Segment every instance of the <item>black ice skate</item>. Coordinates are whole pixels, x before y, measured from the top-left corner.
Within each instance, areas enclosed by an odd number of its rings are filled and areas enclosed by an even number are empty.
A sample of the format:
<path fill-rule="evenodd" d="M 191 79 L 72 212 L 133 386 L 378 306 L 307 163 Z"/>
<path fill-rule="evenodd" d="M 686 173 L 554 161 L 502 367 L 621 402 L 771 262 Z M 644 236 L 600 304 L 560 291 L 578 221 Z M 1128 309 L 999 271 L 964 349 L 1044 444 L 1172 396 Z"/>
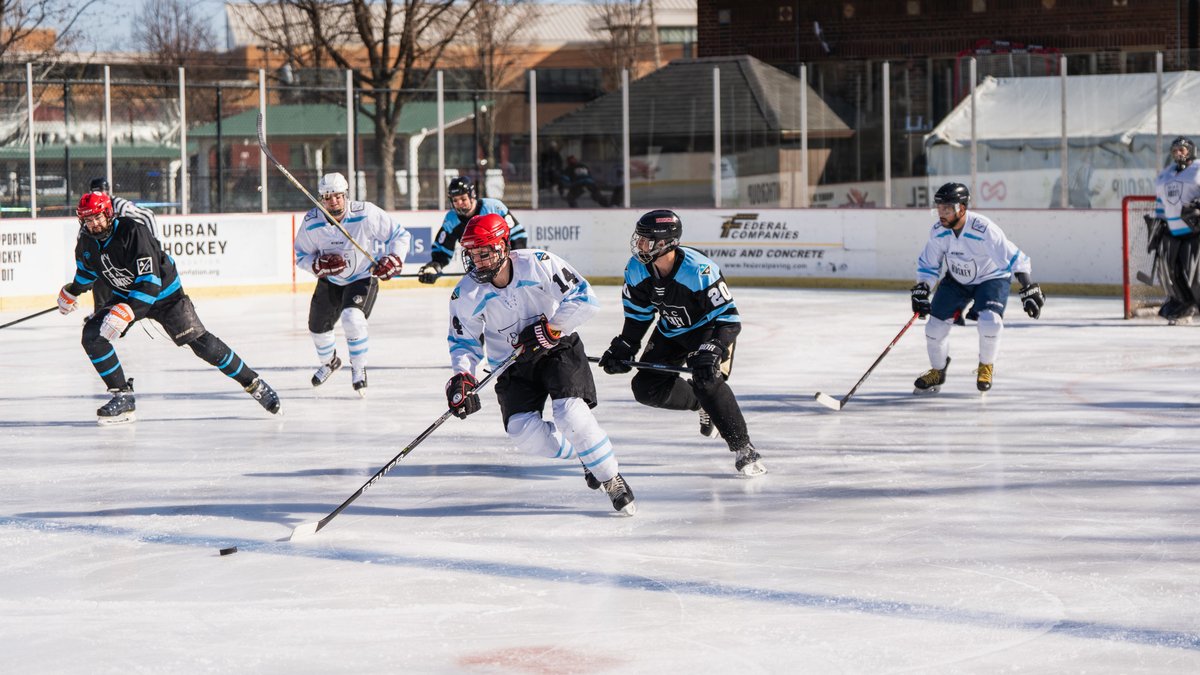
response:
<path fill-rule="evenodd" d="M 735 468 L 738 473 L 746 477 L 755 477 L 768 473 L 761 461 L 761 456 L 755 449 L 751 443 L 747 442 L 744 446 L 735 450 Z"/>
<path fill-rule="evenodd" d="M 251 395 L 264 409 L 273 414 L 277 414 L 280 410 L 281 406 L 277 393 L 260 377 L 256 377 L 251 383 L 245 387 L 245 391 Z"/>
<path fill-rule="evenodd" d="M 311 383 L 313 387 L 319 386 L 329 379 L 333 373 L 342 367 L 342 361 L 337 355 L 336 350 L 329 361 L 321 366 L 314 374 L 311 379 Z"/>
<path fill-rule="evenodd" d="M 927 371 L 914 382 L 914 394 L 931 394 L 939 392 L 946 379 L 946 373 L 951 359 L 947 357 L 946 366 L 941 369 L 932 368 Z"/>
<path fill-rule="evenodd" d="M 700 435 L 709 438 L 716 438 L 719 434 L 708 413 L 702 408 L 699 409 L 699 427 Z"/>
<path fill-rule="evenodd" d="M 611 500 L 614 508 L 623 515 L 630 516 L 635 515 L 637 508 L 633 492 L 620 474 L 618 474 L 602 484 L 605 491 Z"/>
<path fill-rule="evenodd" d="M 367 385 L 368 387 L 366 367 L 360 368 L 352 368 L 353 375 L 352 376 L 354 391 L 358 393 L 361 398 L 365 398 L 367 394 Z"/>
<path fill-rule="evenodd" d="M 97 423 L 101 425 L 113 425 L 136 421 L 135 408 L 135 400 L 131 377 L 121 388 L 111 388 L 107 390 L 113 395 L 110 401 L 97 410 Z"/>
<path fill-rule="evenodd" d="M 976 371 L 977 379 L 977 387 L 979 391 L 986 392 L 990 390 L 992 386 L 993 373 L 994 369 L 993 364 L 988 364 L 980 363 Z"/>
<path fill-rule="evenodd" d="M 594 476 L 585 465 L 583 469 L 586 486 L 590 489 L 595 490 L 601 487 L 602 483 Z"/>

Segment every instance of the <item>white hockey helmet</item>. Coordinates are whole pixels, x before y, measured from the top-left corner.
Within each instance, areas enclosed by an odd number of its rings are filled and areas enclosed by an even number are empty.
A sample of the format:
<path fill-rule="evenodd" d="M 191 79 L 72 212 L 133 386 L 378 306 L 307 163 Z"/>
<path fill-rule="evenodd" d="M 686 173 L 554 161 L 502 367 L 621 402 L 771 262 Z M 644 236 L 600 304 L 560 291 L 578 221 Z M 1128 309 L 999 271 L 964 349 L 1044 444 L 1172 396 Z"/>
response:
<path fill-rule="evenodd" d="M 321 196 L 338 193 L 347 194 L 349 186 L 347 180 L 341 172 L 326 173 L 320 180 L 318 184 L 318 191 Z"/>

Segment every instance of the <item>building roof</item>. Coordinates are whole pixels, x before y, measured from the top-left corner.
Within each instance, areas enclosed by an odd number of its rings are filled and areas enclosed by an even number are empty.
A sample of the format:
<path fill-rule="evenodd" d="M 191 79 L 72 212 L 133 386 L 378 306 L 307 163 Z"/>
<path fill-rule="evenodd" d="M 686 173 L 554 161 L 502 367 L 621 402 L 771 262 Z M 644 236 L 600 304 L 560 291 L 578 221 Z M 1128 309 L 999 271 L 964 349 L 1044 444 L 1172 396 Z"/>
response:
<path fill-rule="evenodd" d="M 528 16 L 523 29 L 512 33 L 513 44 L 528 46 L 536 45 L 549 47 L 575 43 L 593 43 L 598 41 L 597 32 L 601 25 L 600 16 L 601 6 L 591 3 L 539 3 L 528 5 Z M 292 8 L 286 15 L 276 4 L 267 6 L 261 11 L 248 3 L 240 2 L 225 2 L 228 49 L 251 46 L 264 46 L 257 34 L 265 32 L 263 26 L 290 27 L 292 41 L 302 44 L 306 41 L 307 30 L 299 13 Z M 656 24 L 660 27 L 697 27 L 697 0 L 655 0 Z"/>
<path fill-rule="evenodd" d="M 712 70 L 720 69 L 723 129 L 741 132 L 774 132 L 792 135 L 800 131 L 800 83 L 798 78 L 749 56 L 678 60 L 630 84 L 630 127 L 636 134 L 646 130 L 658 135 L 709 134 L 713 127 L 712 100 Z M 622 121 L 622 97 L 619 91 L 606 95 L 546 125 L 538 132 L 544 135 L 580 136 L 621 134 Z M 810 86 L 807 97 L 809 136 L 814 137 L 847 137 L 854 133 Z"/>
<path fill-rule="evenodd" d="M 292 137 L 307 137 L 344 134 L 346 129 L 346 108 L 337 104 L 316 103 L 312 104 L 286 104 L 268 105 L 266 109 L 266 131 L 269 138 Z M 397 128 L 397 135 L 410 135 L 437 128 L 437 108 L 435 102 L 413 101 L 404 105 Z M 223 118 L 221 132 L 224 137 L 255 137 L 257 133 L 257 107 Z M 445 101 L 444 121 L 448 128 L 473 117 L 474 109 L 472 101 Z M 188 130 L 188 138 L 214 138 L 216 134 L 216 122 L 211 122 Z M 374 135 L 374 125 L 371 119 L 360 111 L 356 120 L 358 135 L 365 136 Z M 482 105 L 491 101 L 481 101 Z"/>

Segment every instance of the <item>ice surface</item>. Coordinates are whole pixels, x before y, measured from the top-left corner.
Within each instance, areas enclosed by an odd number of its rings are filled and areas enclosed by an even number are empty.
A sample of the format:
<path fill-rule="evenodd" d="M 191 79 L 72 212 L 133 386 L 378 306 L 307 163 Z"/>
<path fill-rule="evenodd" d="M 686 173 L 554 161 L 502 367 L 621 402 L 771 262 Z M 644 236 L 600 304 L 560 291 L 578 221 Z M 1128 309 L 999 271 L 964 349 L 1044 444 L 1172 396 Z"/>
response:
<path fill-rule="evenodd" d="M 602 494 L 587 489 L 577 464 L 523 455 L 507 443 L 490 390 L 479 415 L 450 420 L 318 534 L 289 543 L 292 527 L 327 515 L 442 413 L 447 377 L 445 288 L 401 289 L 382 293 L 371 321 L 370 396 L 360 401 L 345 367 L 318 390 L 308 384 L 317 364 L 306 328 L 307 295 L 196 299 L 201 318 L 279 391 L 284 414 L 271 417 L 235 384 L 149 326 L 135 327 L 117 347 L 136 388 L 139 422 L 121 427 L 97 428 L 93 411 L 108 398 L 79 344 L 80 315 L 40 317 L 0 332 L 0 661 L 6 672 L 310 672 L 567 673 L 1200 672 L 1200 470 L 1196 328 L 1122 319 L 1119 300 L 1050 297 L 1041 321 L 1028 320 L 1012 301 L 992 391 L 984 398 L 974 388 L 975 326 L 954 328 L 948 382 L 937 397 L 913 397 L 912 382 L 927 366 L 922 323 L 915 324 L 840 413 L 814 402 L 817 390 L 841 398 L 908 320 L 906 293 L 738 288 L 734 286 L 744 321 L 732 382 L 770 475 L 739 479 L 722 441 L 700 437 L 696 414 L 653 410 L 633 402 L 628 378 L 595 371 L 601 399 L 596 415 L 611 437 L 641 509 L 634 518 L 618 517 Z M 591 354 L 599 355 L 621 325 L 619 290 L 600 287 L 604 310 L 581 332 Z M 2 312 L 1 324 L 30 312 Z"/>

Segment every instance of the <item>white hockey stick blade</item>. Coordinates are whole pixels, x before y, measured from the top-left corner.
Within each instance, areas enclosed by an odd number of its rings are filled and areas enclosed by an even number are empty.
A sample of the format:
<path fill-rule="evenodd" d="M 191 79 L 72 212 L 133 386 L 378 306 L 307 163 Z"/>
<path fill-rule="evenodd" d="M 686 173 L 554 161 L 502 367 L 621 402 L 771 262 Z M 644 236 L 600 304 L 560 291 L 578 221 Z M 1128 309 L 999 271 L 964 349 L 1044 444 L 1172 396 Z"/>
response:
<path fill-rule="evenodd" d="M 289 538 L 290 541 L 316 534 L 319 523 L 316 521 L 302 524 L 294 528 Z"/>
<path fill-rule="evenodd" d="M 826 394 L 818 392 L 815 396 L 816 402 L 823 406 L 832 410 L 839 411 L 842 409 L 842 402 Z"/>

